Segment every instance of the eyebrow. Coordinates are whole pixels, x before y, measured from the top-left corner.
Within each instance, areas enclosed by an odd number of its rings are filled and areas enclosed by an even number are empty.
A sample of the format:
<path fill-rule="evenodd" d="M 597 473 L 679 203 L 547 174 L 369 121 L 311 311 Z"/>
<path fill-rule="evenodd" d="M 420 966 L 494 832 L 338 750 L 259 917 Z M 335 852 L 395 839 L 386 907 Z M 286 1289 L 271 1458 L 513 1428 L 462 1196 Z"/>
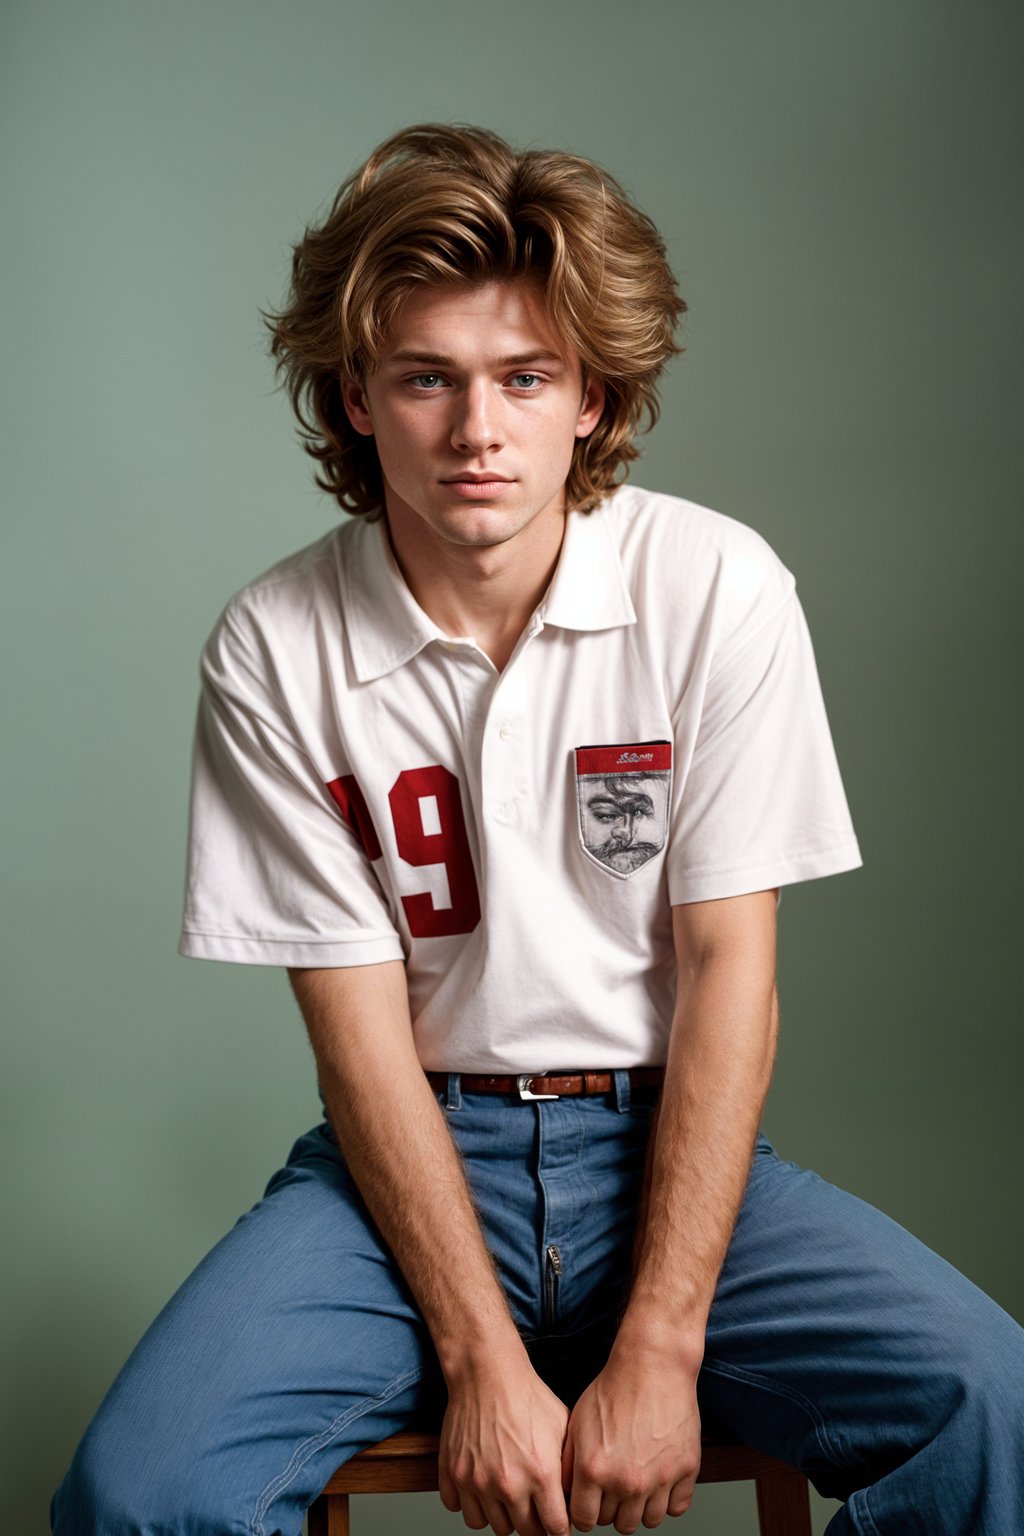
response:
<path fill-rule="evenodd" d="M 385 359 L 386 364 L 399 363 L 412 363 L 454 370 L 458 367 L 456 360 L 445 354 L 421 352 L 410 350 L 399 350 Z M 541 349 L 523 353 L 503 356 L 493 360 L 492 366 L 505 368 L 510 367 L 520 367 L 533 363 L 551 363 L 562 364 L 565 360 L 557 354 Z"/>

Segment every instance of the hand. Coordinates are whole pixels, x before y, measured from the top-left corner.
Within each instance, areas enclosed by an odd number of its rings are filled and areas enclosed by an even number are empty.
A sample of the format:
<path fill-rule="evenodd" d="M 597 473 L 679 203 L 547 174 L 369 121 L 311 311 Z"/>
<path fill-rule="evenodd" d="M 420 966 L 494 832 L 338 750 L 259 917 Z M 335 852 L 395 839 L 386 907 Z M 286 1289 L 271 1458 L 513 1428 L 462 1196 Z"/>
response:
<path fill-rule="evenodd" d="M 602 1371 L 581 1395 L 570 1416 L 563 1457 L 562 1482 L 570 1492 L 570 1512 L 574 1528 L 588 1533 L 597 1525 L 612 1525 L 624 1536 L 637 1530 L 641 1523 L 650 1529 L 659 1526 L 667 1513 L 677 1517 L 689 1508 L 700 1463 L 700 1420 L 696 1396 L 696 1374 L 685 1367 L 647 1360 L 638 1365 L 614 1351 Z"/>
<path fill-rule="evenodd" d="M 462 1511 L 466 1525 L 477 1531 L 490 1525 L 497 1536 L 570 1536 L 566 1495 L 561 1482 L 562 1454 L 569 1413 L 565 1404 L 541 1380 L 524 1354 L 522 1362 L 496 1361 L 490 1370 L 474 1372 L 448 1385 L 448 1404 L 441 1430 L 439 1454 L 439 1490 L 442 1503 L 451 1511 Z"/>

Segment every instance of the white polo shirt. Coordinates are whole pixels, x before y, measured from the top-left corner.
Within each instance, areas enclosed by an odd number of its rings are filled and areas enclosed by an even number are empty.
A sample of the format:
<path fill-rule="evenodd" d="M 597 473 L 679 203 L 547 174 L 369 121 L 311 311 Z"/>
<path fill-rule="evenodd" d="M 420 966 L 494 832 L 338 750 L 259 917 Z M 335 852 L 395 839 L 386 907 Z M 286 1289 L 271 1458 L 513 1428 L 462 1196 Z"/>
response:
<path fill-rule="evenodd" d="M 756 530 L 696 503 L 624 486 L 591 514 L 570 513 L 555 577 L 500 674 L 474 639 L 445 635 L 417 604 L 393 560 L 384 520 L 350 519 L 246 585 L 224 608 L 203 650 L 193 765 L 190 841 L 181 955 L 281 967 L 335 967 L 405 960 L 417 1052 L 424 1068 L 499 1073 L 664 1064 L 676 985 L 670 906 L 756 891 L 853 869 L 862 863 L 833 747 L 811 643 L 792 575 Z"/>

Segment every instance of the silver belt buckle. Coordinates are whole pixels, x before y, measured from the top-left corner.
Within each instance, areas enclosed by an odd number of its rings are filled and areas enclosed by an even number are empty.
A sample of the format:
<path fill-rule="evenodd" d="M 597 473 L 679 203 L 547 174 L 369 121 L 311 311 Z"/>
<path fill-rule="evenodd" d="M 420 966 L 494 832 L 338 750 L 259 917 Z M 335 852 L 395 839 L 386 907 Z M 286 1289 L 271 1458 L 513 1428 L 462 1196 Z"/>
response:
<path fill-rule="evenodd" d="M 534 1093 L 527 1085 L 533 1082 L 534 1076 L 543 1074 L 518 1074 L 517 1079 L 517 1090 L 522 1101 L 533 1100 L 558 1099 L 561 1095 L 554 1093 Z"/>

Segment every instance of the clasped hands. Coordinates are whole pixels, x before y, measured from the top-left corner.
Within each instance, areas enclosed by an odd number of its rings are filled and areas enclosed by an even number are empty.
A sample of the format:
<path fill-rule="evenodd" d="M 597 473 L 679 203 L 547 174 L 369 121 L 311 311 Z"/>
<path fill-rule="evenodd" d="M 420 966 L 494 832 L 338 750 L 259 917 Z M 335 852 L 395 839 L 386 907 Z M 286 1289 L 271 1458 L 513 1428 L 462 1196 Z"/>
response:
<path fill-rule="evenodd" d="M 614 1352 L 571 1411 L 523 1360 L 449 1386 L 449 1402 L 440 1438 L 440 1498 L 447 1509 L 462 1512 L 466 1525 L 477 1531 L 490 1525 L 496 1536 L 563 1536 L 609 1525 L 624 1536 L 643 1527 L 656 1528 L 667 1514 L 678 1516 L 689 1508 L 700 1461 L 700 1420 L 696 1397 L 696 1371 L 649 1359 L 639 1365 Z"/>

